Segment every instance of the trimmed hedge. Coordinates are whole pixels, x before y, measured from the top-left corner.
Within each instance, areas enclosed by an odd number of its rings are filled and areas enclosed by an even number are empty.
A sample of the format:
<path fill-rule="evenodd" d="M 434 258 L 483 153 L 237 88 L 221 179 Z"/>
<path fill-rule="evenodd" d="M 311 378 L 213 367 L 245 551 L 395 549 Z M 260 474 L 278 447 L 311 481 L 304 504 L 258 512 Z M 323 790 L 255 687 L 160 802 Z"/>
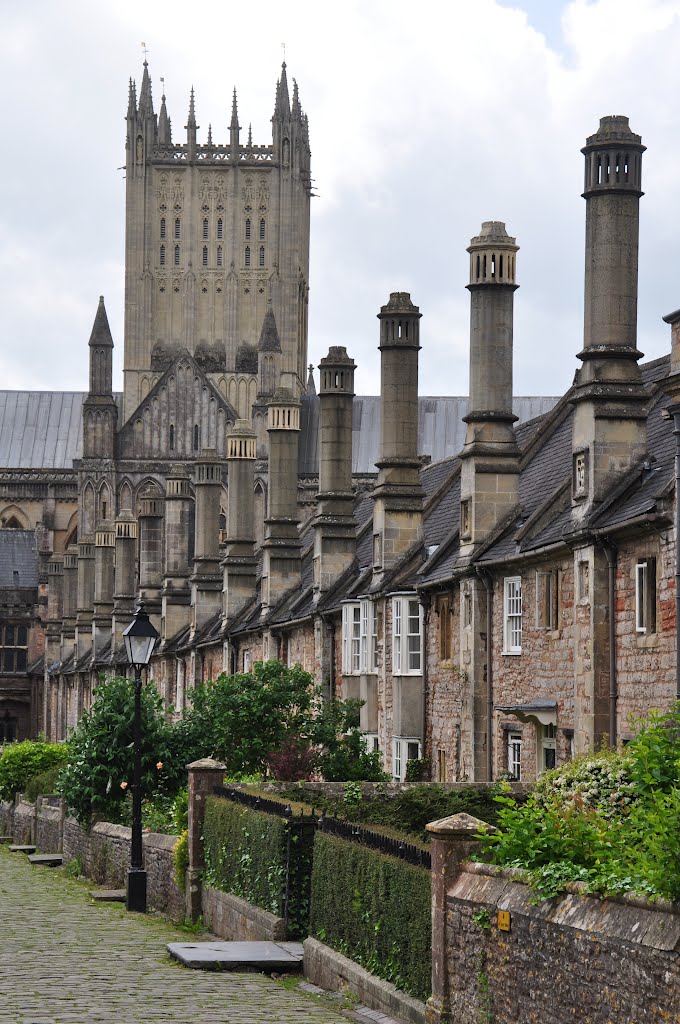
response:
<path fill-rule="evenodd" d="M 69 757 L 69 745 L 27 740 L 5 746 L 0 754 L 0 800 L 13 800 L 16 792 L 23 789 L 28 780 L 56 765 L 63 766 Z"/>
<path fill-rule="evenodd" d="M 398 859 L 330 835 L 316 832 L 312 881 L 310 930 L 311 934 L 398 988 L 422 1000 L 426 1000 L 431 991 L 431 872 Z"/>
<path fill-rule="evenodd" d="M 307 937 L 309 925 L 309 895 L 313 846 L 313 831 L 301 827 L 299 822 L 252 809 L 220 797 L 211 796 L 207 799 L 203 830 L 205 865 L 204 881 L 207 885 L 238 896 L 286 920 L 288 938 Z"/>

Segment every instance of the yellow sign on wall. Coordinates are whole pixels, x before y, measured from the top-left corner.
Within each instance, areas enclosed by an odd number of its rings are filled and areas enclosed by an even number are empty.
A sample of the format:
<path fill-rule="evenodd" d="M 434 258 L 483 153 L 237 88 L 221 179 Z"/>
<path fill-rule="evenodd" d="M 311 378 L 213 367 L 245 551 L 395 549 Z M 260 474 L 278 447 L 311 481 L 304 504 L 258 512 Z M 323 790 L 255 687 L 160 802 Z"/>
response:
<path fill-rule="evenodd" d="M 511 916 L 509 911 L 498 911 L 497 924 L 499 930 L 509 932 L 511 929 Z"/>

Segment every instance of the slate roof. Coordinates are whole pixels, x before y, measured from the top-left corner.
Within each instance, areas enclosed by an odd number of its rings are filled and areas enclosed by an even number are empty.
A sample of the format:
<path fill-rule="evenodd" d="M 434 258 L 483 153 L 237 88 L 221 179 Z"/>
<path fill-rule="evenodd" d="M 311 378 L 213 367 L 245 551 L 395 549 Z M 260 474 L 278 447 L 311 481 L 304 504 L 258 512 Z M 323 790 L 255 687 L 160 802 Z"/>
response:
<path fill-rule="evenodd" d="M 39 576 L 38 572 L 39 564 L 36 536 L 34 530 L 6 529 L 0 529 L 0 588 L 16 589 L 21 588 L 37 588 Z"/>
<path fill-rule="evenodd" d="M 36 392 L 0 390 L 0 468 L 27 469 L 70 470 L 74 459 L 80 458 L 82 451 L 82 405 L 88 395 L 83 392 Z M 116 399 L 119 405 L 123 395 L 117 394 Z"/>

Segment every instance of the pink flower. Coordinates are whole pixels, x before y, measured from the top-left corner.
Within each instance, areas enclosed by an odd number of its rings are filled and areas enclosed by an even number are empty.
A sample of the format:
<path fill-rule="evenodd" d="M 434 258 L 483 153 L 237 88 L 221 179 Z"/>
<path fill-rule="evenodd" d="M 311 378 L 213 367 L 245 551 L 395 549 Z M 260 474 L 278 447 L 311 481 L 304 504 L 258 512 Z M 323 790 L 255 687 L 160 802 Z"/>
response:
<path fill-rule="evenodd" d="M 124 781 L 120 783 L 120 788 L 124 790 L 126 790 L 128 787 L 128 783 L 125 781 Z"/>
<path fill-rule="evenodd" d="M 156 765 L 156 768 L 159 770 L 163 768 L 163 763 L 162 761 L 158 761 Z"/>

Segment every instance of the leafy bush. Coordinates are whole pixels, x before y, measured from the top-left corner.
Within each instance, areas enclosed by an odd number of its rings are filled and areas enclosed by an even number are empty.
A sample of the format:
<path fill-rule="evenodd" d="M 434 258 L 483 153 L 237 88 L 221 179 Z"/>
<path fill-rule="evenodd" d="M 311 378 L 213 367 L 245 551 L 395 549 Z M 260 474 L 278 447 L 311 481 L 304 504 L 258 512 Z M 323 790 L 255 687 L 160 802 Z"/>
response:
<path fill-rule="evenodd" d="M 312 879 L 311 934 L 404 991 L 423 1000 L 427 998 L 431 989 L 431 872 L 390 856 L 328 834 L 316 833 Z"/>
<path fill-rule="evenodd" d="M 40 796 L 55 794 L 59 793 L 59 778 L 64 762 L 60 762 L 28 779 L 24 785 L 23 793 L 27 800 L 33 802 Z"/>
<path fill-rule="evenodd" d="M 667 713 L 653 712 L 646 720 L 638 722 L 639 733 L 622 754 L 592 755 L 545 774 L 522 809 L 508 796 L 499 797 L 498 835 L 483 837 L 484 858 L 494 863 L 528 869 L 530 882 L 540 898 L 550 898 L 563 890 L 567 882 L 581 881 L 587 890 L 607 896 L 629 892 L 672 900 L 680 899 L 680 704 Z"/>
<path fill-rule="evenodd" d="M 60 778 L 61 791 L 69 806 L 82 824 L 88 825 L 93 813 L 115 821 L 125 817 L 125 801 L 133 770 L 133 739 L 134 683 L 124 678 L 108 678 L 95 688 L 92 707 L 84 713 L 70 741 L 70 759 Z M 162 699 L 152 682 L 142 687 L 141 714 L 142 760 L 142 792 L 148 799 L 159 793 L 173 792 L 186 777 L 185 766 L 172 757 L 170 741 L 173 726 L 166 722 Z"/>
<path fill-rule="evenodd" d="M 23 789 L 28 780 L 56 765 L 64 765 L 69 755 L 69 747 L 65 744 L 54 744 L 37 741 L 25 741 L 5 746 L 0 755 L 0 800 L 14 800 L 15 793 Z"/>

